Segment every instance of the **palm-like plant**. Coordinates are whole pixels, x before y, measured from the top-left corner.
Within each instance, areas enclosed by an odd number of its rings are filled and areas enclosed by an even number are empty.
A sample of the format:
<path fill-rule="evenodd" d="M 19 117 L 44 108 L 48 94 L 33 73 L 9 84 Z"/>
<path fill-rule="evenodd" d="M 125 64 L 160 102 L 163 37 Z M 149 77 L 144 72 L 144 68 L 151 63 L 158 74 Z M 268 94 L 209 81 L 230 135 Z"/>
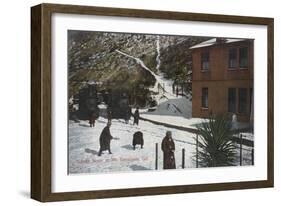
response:
<path fill-rule="evenodd" d="M 204 167 L 208 167 L 229 166 L 234 165 L 235 159 L 235 149 L 233 141 L 232 142 L 233 133 L 231 130 L 231 123 L 224 114 L 217 116 L 212 116 L 209 118 L 209 122 L 205 122 L 197 126 L 199 138 L 198 145 L 199 149 L 198 150 L 198 162 L 200 166 Z"/>

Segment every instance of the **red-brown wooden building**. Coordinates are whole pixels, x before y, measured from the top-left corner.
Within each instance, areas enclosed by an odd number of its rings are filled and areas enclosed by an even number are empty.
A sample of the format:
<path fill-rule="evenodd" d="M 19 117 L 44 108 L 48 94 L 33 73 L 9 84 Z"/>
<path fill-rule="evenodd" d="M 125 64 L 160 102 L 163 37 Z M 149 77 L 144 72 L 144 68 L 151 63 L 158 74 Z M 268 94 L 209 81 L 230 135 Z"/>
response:
<path fill-rule="evenodd" d="M 253 40 L 245 39 L 214 38 L 196 45 L 190 48 L 192 52 L 192 116 L 204 118 L 209 117 L 210 113 L 215 114 L 229 113 L 230 114 L 236 114 L 239 121 L 249 121 L 253 119 L 253 64 Z"/>

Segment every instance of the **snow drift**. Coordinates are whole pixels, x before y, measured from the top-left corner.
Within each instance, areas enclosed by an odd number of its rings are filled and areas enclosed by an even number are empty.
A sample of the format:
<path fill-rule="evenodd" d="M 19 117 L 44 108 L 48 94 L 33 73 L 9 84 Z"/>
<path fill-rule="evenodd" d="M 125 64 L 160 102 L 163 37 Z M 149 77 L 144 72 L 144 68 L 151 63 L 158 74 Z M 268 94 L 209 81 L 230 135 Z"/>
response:
<path fill-rule="evenodd" d="M 192 102 L 188 99 L 184 97 L 180 97 L 182 98 L 170 99 L 168 100 L 159 104 L 153 112 L 147 112 L 146 114 L 162 115 L 169 116 L 181 116 L 187 118 L 191 118 L 192 116 Z"/>

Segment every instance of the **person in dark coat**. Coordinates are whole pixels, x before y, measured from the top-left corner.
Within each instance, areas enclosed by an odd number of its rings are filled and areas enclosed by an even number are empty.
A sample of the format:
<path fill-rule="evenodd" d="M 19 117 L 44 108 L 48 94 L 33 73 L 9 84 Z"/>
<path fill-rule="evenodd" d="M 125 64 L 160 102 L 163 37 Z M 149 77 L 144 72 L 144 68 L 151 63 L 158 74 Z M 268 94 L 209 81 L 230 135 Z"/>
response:
<path fill-rule="evenodd" d="M 110 107 L 108 107 L 107 110 L 107 114 L 108 122 L 111 122 L 112 118 L 112 111 Z"/>
<path fill-rule="evenodd" d="M 89 121 L 90 127 L 94 127 L 95 125 L 96 117 L 97 117 L 95 113 L 96 112 L 92 112 L 90 116 Z"/>
<path fill-rule="evenodd" d="M 128 124 L 131 117 L 131 107 L 127 107 L 126 110 L 125 119 L 125 123 Z"/>
<path fill-rule="evenodd" d="M 143 133 L 139 131 L 138 131 L 134 133 L 133 136 L 133 141 L 132 143 L 134 151 L 135 149 L 135 148 L 137 144 L 141 145 L 141 149 L 143 148 L 144 142 L 143 137 Z"/>
<path fill-rule="evenodd" d="M 98 155 L 99 156 L 101 156 L 102 152 L 103 151 L 108 150 L 109 154 L 112 154 L 110 147 L 110 143 L 113 138 L 111 135 L 110 130 L 111 123 L 110 120 L 107 124 L 107 125 L 103 130 L 100 136 L 99 143 L 100 141 L 100 149 Z"/>
<path fill-rule="evenodd" d="M 137 124 L 138 126 L 139 122 L 139 117 L 140 117 L 139 113 L 139 109 L 138 106 L 134 113 L 134 123 L 132 124 Z"/>
<path fill-rule="evenodd" d="M 173 82 L 172 87 L 173 95 L 175 92 L 175 82 L 174 84 Z"/>
<path fill-rule="evenodd" d="M 166 135 L 163 139 L 161 144 L 161 148 L 163 152 L 163 158 L 164 156 L 163 165 L 163 169 L 175 169 L 176 167 L 175 160 L 175 156 L 174 154 L 175 150 L 175 146 L 174 142 L 172 138 L 172 134 L 171 131 L 167 131 L 166 134 Z"/>

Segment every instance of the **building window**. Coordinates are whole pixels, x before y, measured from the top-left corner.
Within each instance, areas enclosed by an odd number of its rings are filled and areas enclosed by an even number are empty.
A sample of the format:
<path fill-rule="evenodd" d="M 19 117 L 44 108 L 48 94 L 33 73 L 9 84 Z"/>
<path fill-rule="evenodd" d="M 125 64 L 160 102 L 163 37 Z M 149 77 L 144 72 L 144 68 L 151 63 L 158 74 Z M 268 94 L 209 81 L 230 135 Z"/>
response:
<path fill-rule="evenodd" d="M 235 113 L 236 111 L 236 89 L 234 88 L 229 88 L 228 91 L 228 112 L 232 112 Z"/>
<path fill-rule="evenodd" d="M 249 100 L 250 98 L 249 103 L 249 107 L 250 115 L 253 111 L 252 112 L 253 106 L 252 108 L 253 100 L 253 88 L 250 88 L 250 93 Z"/>
<path fill-rule="evenodd" d="M 228 59 L 228 65 L 229 69 L 233 69 L 237 67 L 237 49 L 235 48 L 230 48 L 229 51 L 228 56 L 229 54 Z"/>
<path fill-rule="evenodd" d="M 245 88 L 239 88 L 239 103 L 238 112 L 242 114 L 246 114 L 247 112 L 247 89 Z"/>
<path fill-rule="evenodd" d="M 239 64 L 240 68 L 247 68 L 248 66 L 248 49 L 247 47 L 243 47 L 239 49 Z"/>
<path fill-rule="evenodd" d="M 202 65 L 202 70 L 204 71 L 208 71 L 209 69 L 209 52 L 203 52 L 201 55 L 201 65 L 202 63 L 201 67 Z"/>
<path fill-rule="evenodd" d="M 202 88 L 202 108 L 208 108 L 208 88 Z"/>

